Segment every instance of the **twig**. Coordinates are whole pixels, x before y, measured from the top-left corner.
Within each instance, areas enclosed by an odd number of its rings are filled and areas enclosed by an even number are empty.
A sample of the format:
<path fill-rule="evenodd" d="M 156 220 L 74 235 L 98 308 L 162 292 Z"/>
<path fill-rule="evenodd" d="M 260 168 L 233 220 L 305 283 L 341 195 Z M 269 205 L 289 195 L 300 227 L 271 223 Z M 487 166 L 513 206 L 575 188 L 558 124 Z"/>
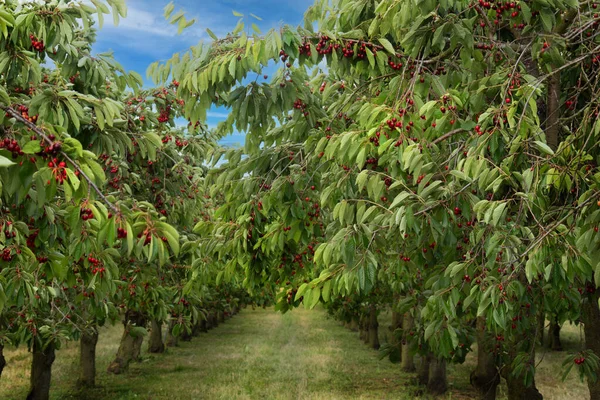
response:
<path fill-rule="evenodd" d="M 432 146 L 441 142 L 450 137 L 462 132 L 466 132 L 466 130 L 462 128 L 458 128 L 447 133 L 438 138 L 428 145 L 431 146 Z"/>
<path fill-rule="evenodd" d="M 112 210 L 117 214 L 120 214 L 120 210 L 111 202 L 106 197 L 93 181 L 85 173 L 76 162 L 67 155 L 64 151 L 60 151 L 61 155 L 72 165 L 87 182 L 88 184 L 107 205 Z M 25 118 L 13 108 L 9 106 L 0 105 L 0 108 L 4 110 L 8 114 L 13 117 L 18 121 L 22 123 L 41 137 L 44 141 L 50 145 L 54 143 L 40 128 Z"/>

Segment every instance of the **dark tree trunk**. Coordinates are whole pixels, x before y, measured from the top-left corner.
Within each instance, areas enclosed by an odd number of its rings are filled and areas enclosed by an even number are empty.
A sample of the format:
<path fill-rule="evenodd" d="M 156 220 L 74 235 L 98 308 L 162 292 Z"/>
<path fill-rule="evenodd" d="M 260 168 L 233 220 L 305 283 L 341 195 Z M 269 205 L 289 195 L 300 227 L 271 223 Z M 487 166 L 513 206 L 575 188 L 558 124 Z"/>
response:
<path fill-rule="evenodd" d="M 225 321 L 225 315 L 224 311 L 219 311 L 217 314 L 219 322 L 222 323 L 226 322 Z"/>
<path fill-rule="evenodd" d="M 587 349 L 592 350 L 595 354 L 600 356 L 600 312 L 598 300 L 599 300 L 599 292 L 597 291 L 594 293 L 589 295 L 583 305 L 582 316 L 582 320 L 584 324 L 585 344 Z M 588 386 L 591 400 L 600 400 L 600 379 L 593 382 L 588 379 Z"/>
<path fill-rule="evenodd" d="M 177 322 L 173 319 L 171 319 L 168 326 L 167 337 L 166 346 L 169 347 L 174 347 L 178 346 L 179 337 L 173 335 L 173 329 Z"/>
<path fill-rule="evenodd" d="M 530 386 L 526 386 L 524 380 L 523 376 L 514 377 L 511 372 L 507 378 L 507 387 L 508 391 L 507 396 L 508 400 L 543 400 L 543 396 L 541 394 L 537 389 L 535 385 L 535 380 Z"/>
<path fill-rule="evenodd" d="M 1 378 L 3 370 L 6 365 L 6 360 L 3 354 L 4 345 L 0 343 L 0 378 Z"/>
<path fill-rule="evenodd" d="M 84 331 L 80 340 L 80 374 L 78 382 L 78 386 L 88 388 L 95 386 L 96 368 L 96 348 L 98 341 L 99 334 L 96 327 L 93 327 L 88 330 Z"/>
<path fill-rule="evenodd" d="M 207 323 L 206 319 L 202 319 L 199 323 L 200 331 L 206 333 L 204 332 L 208 332 Z"/>
<path fill-rule="evenodd" d="M 538 328 L 539 342 L 541 346 L 544 346 L 544 335 L 546 318 L 546 314 L 542 311 L 538 316 Z"/>
<path fill-rule="evenodd" d="M 402 314 L 395 311 L 392 311 L 392 322 L 390 327 L 390 331 L 393 332 L 397 329 L 403 328 L 402 327 L 402 322 L 403 318 Z"/>
<path fill-rule="evenodd" d="M 479 398 L 483 400 L 496 400 L 496 395 L 497 387 L 500 382 L 500 377 L 496 362 L 496 358 L 493 352 L 493 337 L 486 332 L 486 324 L 485 317 L 477 317 L 476 335 L 478 348 L 477 353 L 477 365 L 475 370 L 470 374 L 470 381 L 479 394 Z"/>
<path fill-rule="evenodd" d="M 27 400 L 48 400 L 49 398 L 51 381 L 51 371 L 52 365 L 55 359 L 55 346 L 52 342 L 43 350 L 36 340 L 33 347 L 33 356 L 31 369 L 30 386 L 30 391 L 27 397 Z"/>
<path fill-rule="evenodd" d="M 191 330 L 187 330 L 189 329 L 185 327 L 184 326 L 181 330 L 179 339 L 185 342 L 190 342 L 192 339 L 192 334 Z"/>
<path fill-rule="evenodd" d="M 556 317 L 552 317 L 549 327 L 548 332 L 548 339 L 549 343 L 548 344 L 550 349 L 556 351 L 562 351 L 562 344 L 560 338 L 560 333 L 561 327 L 557 321 Z"/>
<path fill-rule="evenodd" d="M 533 377 L 530 385 L 528 387 L 525 383 L 525 374 L 523 373 L 516 376 L 510 369 L 513 359 L 516 354 L 516 347 L 509 350 L 509 359 L 505 369 L 506 373 L 504 374 L 507 384 L 507 396 L 508 400 L 543 400 L 543 397 L 536 387 L 535 381 L 535 377 Z M 530 365 L 535 363 L 535 353 L 534 349 L 535 339 L 534 342 L 529 360 Z M 524 371 L 529 367 L 525 366 Z"/>
<path fill-rule="evenodd" d="M 362 314 L 359 320 L 359 337 L 364 343 L 368 343 L 369 336 L 368 331 L 368 327 L 367 318 L 363 315 Z"/>
<path fill-rule="evenodd" d="M 414 356 L 411 351 L 410 347 L 408 343 L 408 338 L 411 330 L 413 326 L 413 318 L 411 314 L 406 314 L 403 318 L 402 329 L 403 327 L 403 335 L 401 353 L 401 368 L 406 372 L 411 372 L 415 371 Z"/>
<path fill-rule="evenodd" d="M 154 319 L 151 322 L 151 330 L 149 339 L 148 350 L 149 353 L 164 353 L 165 347 L 163 340 L 162 331 L 162 322 Z"/>
<path fill-rule="evenodd" d="M 429 380 L 431 354 L 421 356 L 421 361 L 417 370 L 417 380 L 420 385 L 425 386 L 428 384 Z"/>
<path fill-rule="evenodd" d="M 210 311 L 209 316 L 211 323 L 211 327 L 214 328 L 218 327 L 219 323 L 216 312 L 211 312 Z"/>
<path fill-rule="evenodd" d="M 116 374 L 120 374 L 126 371 L 132 361 L 138 361 L 140 357 L 143 340 L 143 335 L 132 335 L 132 327 L 145 327 L 146 323 L 146 319 L 143 314 L 129 310 L 126 314 L 123 324 L 124 324 L 124 330 L 116 357 L 107 369 L 108 372 Z"/>
<path fill-rule="evenodd" d="M 356 318 L 352 317 L 351 321 L 350 322 L 349 329 L 354 332 L 358 332 L 359 328 L 359 326 L 358 322 Z"/>
<path fill-rule="evenodd" d="M 198 337 L 203 332 L 200 321 L 198 321 L 193 325 L 192 330 L 192 336 L 194 337 Z"/>
<path fill-rule="evenodd" d="M 447 377 L 446 360 L 442 358 L 431 357 L 429 364 L 429 378 L 427 386 L 428 392 L 435 395 L 439 395 L 445 393 L 448 388 Z"/>
<path fill-rule="evenodd" d="M 377 310 L 376 305 L 371 305 L 369 312 L 369 346 L 377 351 L 380 347 L 380 344 L 378 334 L 378 326 L 379 326 L 377 318 Z"/>

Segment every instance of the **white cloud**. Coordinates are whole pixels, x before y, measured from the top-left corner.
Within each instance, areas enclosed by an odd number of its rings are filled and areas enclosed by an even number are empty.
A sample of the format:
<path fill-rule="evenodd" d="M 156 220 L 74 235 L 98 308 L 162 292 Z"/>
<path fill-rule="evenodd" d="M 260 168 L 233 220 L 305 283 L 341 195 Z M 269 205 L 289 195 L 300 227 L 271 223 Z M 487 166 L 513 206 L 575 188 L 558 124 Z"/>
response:
<path fill-rule="evenodd" d="M 216 118 L 225 119 L 227 118 L 229 114 L 227 113 L 212 112 L 208 112 L 207 115 L 207 117 L 212 118 Z"/>

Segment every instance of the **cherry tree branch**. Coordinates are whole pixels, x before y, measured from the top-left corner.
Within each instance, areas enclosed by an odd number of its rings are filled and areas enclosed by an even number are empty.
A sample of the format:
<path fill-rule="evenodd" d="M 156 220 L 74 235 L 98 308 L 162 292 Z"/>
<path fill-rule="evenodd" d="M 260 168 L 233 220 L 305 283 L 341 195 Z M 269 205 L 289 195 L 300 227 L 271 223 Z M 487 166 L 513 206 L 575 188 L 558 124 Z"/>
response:
<path fill-rule="evenodd" d="M 120 215 L 120 210 L 111 202 L 106 197 L 90 177 L 88 177 L 78 164 L 63 151 L 60 151 L 61 154 L 87 182 L 88 184 L 111 210 Z M 37 126 L 25 118 L 18 112 L 16 110 L 9 106 L 0 105 L 0 108 L 33 131 L 43 139 L 47 144 L 52 145 L 54 142 Z"/>

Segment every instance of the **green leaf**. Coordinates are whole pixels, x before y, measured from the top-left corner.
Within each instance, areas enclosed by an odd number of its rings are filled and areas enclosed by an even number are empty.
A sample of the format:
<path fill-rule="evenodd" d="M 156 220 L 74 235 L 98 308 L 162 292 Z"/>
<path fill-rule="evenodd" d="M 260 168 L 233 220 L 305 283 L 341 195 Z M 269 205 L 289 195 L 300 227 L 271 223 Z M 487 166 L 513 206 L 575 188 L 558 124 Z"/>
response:
<path fill-rule="evenodd" d="M 14 165 L 15 165 L 15 163 L 9 159 L 1 155 L 0 156 L 0 168 L 7 167 Z"/>
<path fill-rule="evenodd" d="M 175 6 L 173 3 L 174 2 L 171 2 L 165 6 L 164 9 L 164 18 L 168 20 L 174 10 Z"/>
<path fill-rule="evenodd" d="M 133 326 L 135 327 L 131 327 L 129 332 L 130 336 L 135 337 L 135 338 L 147 336 L 148 332 L 147 331 L 144 327 L 138 326 Z"/>
<path fill-rule="evenodd" d="M 243 17 L 244 15 L 236 11 L 232 10 L 233 15 L 237 17 Z"/>
<path fill-rule="evenodd" d="M 72 170 L 68 168 L 65 169 L 69 179 L 69 181 L 74 190 L 76 191 L 79 189 L 80 185 L 80 180 Z"/>
<path fill-rule="evenodd" d="M 543 153 L 549 155 L 554 155 L 554 152 L 547 144 L 540 141 L 534 141 L 535 144 L 538 149 L 539 150 Z"/>
<path fill-rule="evenodd" d="M 393 46 L 387 39 L 383 38 L 379 38 L 378 40 L 380 43 L 390 54 L 395 55 L 396 53 L 396 51 Z"/>
<path fill-rule="evenodd" d="M 38 153 L 42 150 L 41 145 L 39 140 L 34 140 L 25 144 L 22 148 L 23 153 L 28 154 L 34 154 Z"/>
<path fill-rule="evenodd" d="M 208 28 L 206 28 L 206 31 L 212 39 L 216 41 L 217 39 L 218 41 L 218 37 Z"/>

